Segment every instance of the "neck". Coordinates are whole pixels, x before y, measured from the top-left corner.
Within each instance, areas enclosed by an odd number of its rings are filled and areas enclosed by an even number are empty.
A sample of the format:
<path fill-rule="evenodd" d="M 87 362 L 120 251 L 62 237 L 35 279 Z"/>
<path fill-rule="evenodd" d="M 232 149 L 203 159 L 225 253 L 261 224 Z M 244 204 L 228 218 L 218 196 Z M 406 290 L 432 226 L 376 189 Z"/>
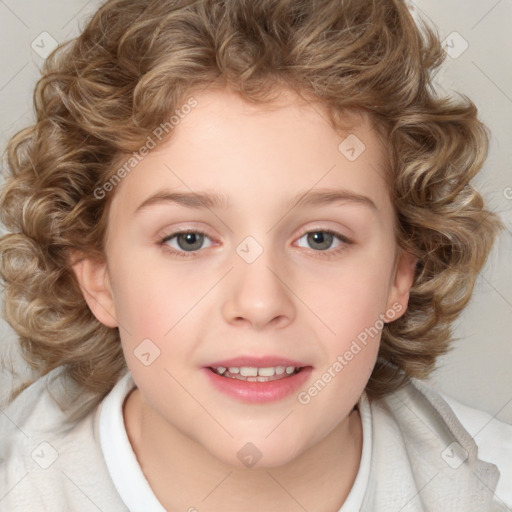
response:
<path fill-rule="evenodd" d="M 169 424 L 152 410 L 141 398 L 139 390 L 135 388 L 126 399 L 123 410 L 127 434 L 140 465 L 156 497 L 167 510 L 206 510 L 213 512 L 235 509 L 249 512 L 265 510 L 296 511 L 302 509 L 320 512 L 331 512 L 340 508 L 344 502 L 354 482 L 359 467 L 362 445 L 362 429 L 359 411 L 355 410 L 323 439 L 285 465 L 268 468 L 244 468 L 232 467 L 217 459 L 195 441 Z"/>

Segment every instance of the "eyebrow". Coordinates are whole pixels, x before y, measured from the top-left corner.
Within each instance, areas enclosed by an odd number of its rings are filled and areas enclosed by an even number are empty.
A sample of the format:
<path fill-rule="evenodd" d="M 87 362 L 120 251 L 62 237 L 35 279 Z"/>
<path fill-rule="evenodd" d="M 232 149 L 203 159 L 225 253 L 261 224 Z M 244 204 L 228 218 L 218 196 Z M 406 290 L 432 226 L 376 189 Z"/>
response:
<path fill-rule="evenodd" d="M 170 190 L 160 190 L 143 201 L 136 209 L 134 213 L 138 213 L 152 205 L 157 204 L 173 203 L 186 207 L 196 209 L 228 209 L 232 208 L 232 204 L 226 195 L 222 194 L 205 192 L 174 192 Z M 346 190 L 342 189 L 318 189 L 314 190 L 308 190 L 289 197 L 285 205 L 289 210 L 297 207 L 316 206 L 323 206 L 338 203 L 344 203 L 348 202 L 358 204 L 369 207 L 376 212 L 378 211 L 376 204 L 369 197 Z"/>

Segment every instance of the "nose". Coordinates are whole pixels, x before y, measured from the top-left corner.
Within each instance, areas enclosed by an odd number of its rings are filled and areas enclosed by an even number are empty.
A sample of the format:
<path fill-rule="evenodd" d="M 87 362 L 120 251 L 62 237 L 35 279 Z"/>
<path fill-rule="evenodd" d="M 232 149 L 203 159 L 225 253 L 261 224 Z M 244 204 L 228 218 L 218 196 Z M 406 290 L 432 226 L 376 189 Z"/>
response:
<path fill-rule="evenodd" d="M 293 322 L 296 312 L 293 300 L 293 293 L 286 279 L 286 273 L 281 271 L 273 260 L 266 256 L 267 250 L 255 262 L 247 263 L 242 260 L 236 262 L 235 267 L 230 273 L 229 282 L 222 309 L 225 320 L 229 323 L 236 326 L 242 326 L 246 324 L 257 330 L 262 330 L 267 327 L 283 328 Z"/>

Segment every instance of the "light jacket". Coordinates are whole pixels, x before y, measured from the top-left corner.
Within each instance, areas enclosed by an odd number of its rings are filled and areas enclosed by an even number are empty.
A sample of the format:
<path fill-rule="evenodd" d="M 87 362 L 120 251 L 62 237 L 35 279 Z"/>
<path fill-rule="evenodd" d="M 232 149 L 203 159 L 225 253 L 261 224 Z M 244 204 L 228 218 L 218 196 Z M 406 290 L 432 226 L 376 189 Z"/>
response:
<path fill-rule="evenodd" d="M 419 380 L 412 379 L 406 386 L 382 399 L 371 401 L 372 424 L 371 467 L 367 490 L 361 510 L 367 512 L 504 512 L 510 511 L 494 494 L 500 474 L 496 465 L 478 459 L 477 445 L 440 394 Z M 65 415 L 52 396 L 73 385 L 59 377 L 57 369 L 25 389 L 0 415 L 0 512 L 31 511 L 72 512 L 128 512 L 127 508 L 121 499 L 109 474 L 101 448 L 98 428 L 101 404 L 64 434 L 60 431 Z"/>

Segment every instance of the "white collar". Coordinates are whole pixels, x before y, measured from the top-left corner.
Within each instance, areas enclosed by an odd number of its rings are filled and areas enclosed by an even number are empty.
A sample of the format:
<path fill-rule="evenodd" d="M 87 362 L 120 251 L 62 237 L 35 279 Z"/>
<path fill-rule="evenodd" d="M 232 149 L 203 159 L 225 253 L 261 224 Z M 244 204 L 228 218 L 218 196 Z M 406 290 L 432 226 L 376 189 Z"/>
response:
<path fill-rule="evenodd" d="M 102 401 L 99 419 L 99 430 L 100 444 L 107 467 L 113 482 L 122 500 L 131 512 L 166 512 L 152 490 L 142 471 L 127 435 L 123 415 L 123 403 L 128 394 L 136 386 L 128 370 L 120 379 L 108 395 Z M 363 393 L 358 403 L 362 426 L 363 439 L 361 461 L 356 478 L 347 498 L 339 512 L 359 512 L 367 486 L 370 472 L 372 445 L 372 423 L 371 410 L 366 393 Z"/>

